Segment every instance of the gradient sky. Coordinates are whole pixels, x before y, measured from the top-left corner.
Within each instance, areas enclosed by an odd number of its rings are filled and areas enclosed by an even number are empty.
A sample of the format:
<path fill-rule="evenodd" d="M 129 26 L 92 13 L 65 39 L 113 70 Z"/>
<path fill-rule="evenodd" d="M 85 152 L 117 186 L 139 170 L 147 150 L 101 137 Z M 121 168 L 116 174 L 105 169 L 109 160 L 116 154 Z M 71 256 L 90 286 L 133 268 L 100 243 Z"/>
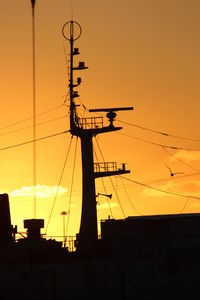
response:
<path fill-rule="evenodd" d="M 160 192 L 120 178 L 105 179 L 106 193 L 114 195 L 110 201 L 111 210 L 113 218 L 123 218 L 123 216 L 167 213 L 200 212 L 200 203 L 198 199 L 186 198 L 189 195 L 200 198 L 200 140 L 199 133 L 200 89 L 199 85 L 200 73 L 200 20 L 199 16 L 200 2 L 193 0 L 114 0 L 93 1 L 89 0 L 61 0 L 57 1 L 37 0 L 35 9 L 36 21 L 36 113 L 41 114 L 37 118 L 37 137 L 43 137 L 69 129 L 68 106 L 63 105 L 68 91 L 67 59 L 69 51 L 69 46 L 64 39 L 61 32 L 63 24 L 73 18 L 81 24 L 83 32 L 81 37 L 74 45 L 80 49 L 81 54 L 77 59 L 84 62 L 90 68 L 77 76 L 82 76 L 82 84 L 79 90 L 80 98 L 77 103 L 84 103 L 86 108 L 126 106 L 134 106 L 134 111 L 119 112 L 116 119 L 175 136 L 193 139 L 198 141 L 192 141 L 159 134 L 136 127 L 117 122 L 124 129 L 119 132 L 130 136 L 113 133 L 98 136 L 94 142 L 95 152 L 102 161 L 98 144 L 106 161 L 126 162 L 131 174 L 125 176 L 129 179 L 161 189 L 184 195 L 183 197 Z M 32 118 L 33 113 L 32 68 L 32 30 L 31 5 L 29 0 L 13 1 L 0 1 L 0 25 L 1 31 L 0 68 L 1 89 L 0 148 L 25 142 L 33 139 Z M 59 190 L 57 189 L 71 137 L 68 133 L 37 142 L 37 218 L 44 218 L 47 225 L 56 192 L 57 198 L 47 231 L 47 235 L 62 235 L 62 217 L 59 212 L 69 209 L 73 165 L 76 143 L 76 137 L 72 141 L 69 157 Z M 28 144 L 23 146 L 0 151 L 1 180 L 0 193 L 9 192 L 12 224 L 23 230 L 23 219 L 33 218 L 33 144 Z M 75 234 L 79 229 L 81 205 L 81 185 L 80 142 L 78 139 L 75 170 L 71 201 L 68 234 Z M 98 198 L 98 219 L 106 218 L 110 213 L 106 199 L 104 196 Z M 102 181 L 97 179 L 97 192 L 104 192 Z M 184 172 L 171 177 L 166 165 L 176 172 Z M 181 149 L 164 148 L 156 144 L 174 146 Z M 88 115 L 81 105 L 79 114 Z M 118 199 L 113 189 L 117 190 Z"/>

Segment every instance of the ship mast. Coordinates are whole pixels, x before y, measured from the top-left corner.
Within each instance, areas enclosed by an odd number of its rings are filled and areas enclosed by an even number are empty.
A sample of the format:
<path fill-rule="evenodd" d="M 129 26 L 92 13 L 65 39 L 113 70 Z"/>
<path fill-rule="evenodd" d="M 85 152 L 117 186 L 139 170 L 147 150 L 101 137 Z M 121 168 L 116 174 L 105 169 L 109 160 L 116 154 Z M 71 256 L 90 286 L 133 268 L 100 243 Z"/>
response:
<path fill-rule="evenodd" d="M 79 118 L 76 109 L 75 98 L 79 96 L 77 91 L 73 90 L 81 84 L 81 79 L 79 76 L 75 82 L 74 80 L 74 71 L 78 71 L 87 69 L 84 62 L 79 62 L 78 66 L 74 68 L 74 56 L 79 55 L 79 49 L 74 47 L 74 42 L 81 36 L 82 30 L 80 24 L 74 21 L 70 21 L 65 23 L 62 29 L 63 36 L 70 42 L 70 77 L 69 81 L 70 99 L 70 133 L 80 138 L 81 142 L 82 168 L 82 205 L 81 222 L 77 242 L 77 251 L 86 254 L 91 254 L 97 246 L 98 237 L 97 220 L 96 200 L 95 181 L 96 178 L 130 173 L 130 171 L 125 169 L 125 164 L 122 164 L 122 167 L 118 168 L 116 163 L 112 162 L 94 163 L 93 146 L 93 137 L 98 134 L 120 130 L 122 127 L 114 127 L 113 122 L 116 116 L 116 111 L 123 110 L 132 110 L 134 107 L 112 108 L 105 108 L 89 110 L 91 112 L 107 112 L 107 117 L 109 122 L 109 126 L 104 126 L 102 117 Z"/>

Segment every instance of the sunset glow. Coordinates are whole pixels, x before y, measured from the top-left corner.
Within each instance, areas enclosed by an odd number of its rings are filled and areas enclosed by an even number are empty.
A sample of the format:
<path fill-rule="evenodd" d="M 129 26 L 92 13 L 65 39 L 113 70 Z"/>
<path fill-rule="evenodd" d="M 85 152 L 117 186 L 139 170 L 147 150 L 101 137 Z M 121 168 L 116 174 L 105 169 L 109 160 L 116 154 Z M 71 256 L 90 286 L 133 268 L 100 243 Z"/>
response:
<path fill-rule="evenodd" d="M 81 85 L 78 89 L 80 96 L 77 100 L 79 116 L 92 116 L 88 108 L 134 106 L 134 111 L 118 112 L 116 125 L 124 127 L 119 134 L 109 133 L 97 136 L 94 140 L 95 161 L 125 162 L 131 171 L 131 175 L 126 175 L 132 182 L 119 177 L 110 179 L 96 180 L 96 192 L 112 194 L 112 199 L 98 198 L 98 220 L 105 219 L 112 214 L 114 218 L 123 218 L 123 211 L 126 216 L 135 215 L 196 212 L 200 211 L 200 129 L 199 117 L 200 105 L 199 71 L 200 67 L 200 43 L 199 39 L 200 23 L 199 13 L 200 5 L 199 1 L 189 1 L 129 0 L 119 1 L 63 0 L 57 1 L 37 0 L 36 5 L 36 128 L 37 138 L 47 137 L 37 142 L 36 178 L 37 218 L 44 218 L 47 225 L 52 210 L 47 234 L 51 236 L 62 235 L 62 222 L 61 211 L 68 211 L 69 225 L 68 234 L 75 235 L 79 230 L 81 206 L 81 160 L 80 143 L 78 139 L 76 152 L 76 138 L 71 139 L 70 133 L 62 133 L 69 130 L 68 72 L 69 46 L 64 39 L 61 32 L 63 24 L 73 18 L 82 25 L 82 37 L 74 44 L 80 50 L 80 61 L 84 61 L 89 68 L 84 73 L 78 74 L 82 79 Z M 33 218 L 33 144 L 25 142 L 33 140 L 32 127 L 33 122 L 32 99 L 32 40 L 31 5 L 29 0 L 14 1 L 9 0 L 0 2 L 1 16 L 0 21 L 1 29 L 0 72 L 1 84 L 0 155 L 1 177 L 0 192 L 9 194 L 12 223 L 23 230 L 23 219 Z M 175 173 L 172 177 L 167 166 Z M 101 114 L 106 121 L 106 114 Z M 10 146 L 16 147 L 3 149 Z"/>

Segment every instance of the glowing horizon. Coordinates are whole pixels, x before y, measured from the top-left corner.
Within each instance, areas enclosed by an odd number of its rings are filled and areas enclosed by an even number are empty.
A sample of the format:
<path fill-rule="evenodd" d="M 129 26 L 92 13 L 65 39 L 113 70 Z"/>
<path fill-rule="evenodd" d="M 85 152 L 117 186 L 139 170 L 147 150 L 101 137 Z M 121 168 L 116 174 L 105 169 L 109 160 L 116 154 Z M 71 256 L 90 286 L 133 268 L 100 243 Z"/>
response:
<path fill-rule="evenodd" d="M 127 106 L 134 106 L 134 111 L 118 113 L 117 118 L 125 122 L 139 125 L 145 128 L 161 132 L 168 132 L 177 137 L 163 135 L 122 123 L 124 135 L 105 134 L 97 137 L 100 150 L 94 138 L 94 147 L 98 160 L 102 162 L 101 151 L 106 161 L 125 162 L 132 173 L 126 177 L 136 181 L 177 193 L 200 196 L 200 178 L 199 115 L 200 105 L 199 73 L 200 65 L 199 53 L 200 47 L 199 36 L 200 20 L 198 14 L 200 3 L 181 1 L 170 2 L 166 1 L 138 1 L 124 0 L 122 11 L 121 2 L 103 0 L 102 2 L 78 1 L 73 5 L 73 16 L 82 26 L 82 36 L 74 45 L 79 48 L 80 55 L 75 62 L 84 61 L 89 68 L 86 72 L 76 75 L 82 77 L 82 84 L 78 89 L 80 96 L 77 101 L 80 116 L 88 116 L 88 111 L 84 108 Z M 2 12 L 1 24 L 2 32 L 1 55 L 1 119 L 0 128 L 1 148 L 32 140 L 32 61 L 31 8 L 30 1 L 23 0 L 18 4 L 10 0 L 1 3 Z M 46 136 L 69 129 L 68 110 L 68 79 L 67 60 L 69 53 L 69 48 L 62 36 L 61 30 L 64 23 L 71 19 L 71 1 L 62 0 L 57 4 L 45 0 L 36 2 L 36 105 L 37 125 L 37 137 Z M 115 191 L 116 190 L 126 215 L 138 215 L 186 212 L 198 212 L 200 201 L 173 196 L 117 178 L 113 178 L 114 189 L 109 179 L 105 179 L 106 193 L 113 194 L 110 204 L 114 218 L 123 218 Z M 1 178 L 1 193 L 8 192 L 11 201 L 11 214 L 13 222 L 20 222 L 28 217 L 33 218 L 33 176 L 32 145 L 30 144 L 0 152 Z M 37 198 L 45 201 L 38 201 L 37 215 L 48 220 L 70 142 L 70 133 L 38 142 L 37 147 Z M 81 205 L 81 157 L 79 141 L 76 162 L 75 176 L 72 191 L 71 186 L 73 163 L 75 152 L 75 143 L 73 139 L 52 217 L 51 233 L 62 232 L 62 219 L 59 211 L 68 210 L 71 192 L 70 234 L 74 234 L 79 228 Z M 108 203 L 104 199 L 99 199 L 100 204 L 97 208 L 99 219 L 107 218 L 110 213 Z M 101 180 L 96 180 L 96 192 L 105 192 Z M 172 178 L 167 165 L 175 172 L 182 172 Z M 170 145 L 171 149 L 163 149 L 159 144 Z M 191 138 L 191 140 L 178 139 L 179 136 Z"/>

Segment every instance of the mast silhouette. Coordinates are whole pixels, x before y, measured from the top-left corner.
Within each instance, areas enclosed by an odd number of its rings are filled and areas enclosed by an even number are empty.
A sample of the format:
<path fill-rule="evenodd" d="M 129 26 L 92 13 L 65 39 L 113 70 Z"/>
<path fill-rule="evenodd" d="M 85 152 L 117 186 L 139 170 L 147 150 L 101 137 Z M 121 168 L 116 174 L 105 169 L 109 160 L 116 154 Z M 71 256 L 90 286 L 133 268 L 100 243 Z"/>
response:
<path fill-rule="evenodd" d="M 82 78 L 78 77 L 76 82 L 74 82 L 74 71 L 78 71 L 87 69 L 84 62 L 79 62 L 78 66 L 74 67 L 74 56 L 79 55 L 79 49 L 74 47 L 74 42 L 81 36 L 82 30 L 80 24 L 74 21 L 70 21 L 65 23 L 62 30 L 63 35 L 70 43 L 70 77 L 69 81 L 70 97 L 70 133 L 80 138 L 81 142 L 82 168 L 82 207 L 80 228 L 77 240 L 77 251 L 86 254 L 92 253 L 96 248 L 98 239 L 97 218 L 96 202 L 95 179 L 101 177 L 130 173 L 130 171 L 125 169 L 125 164 L 123 164 L 121 168 L 117 168 L 117 164 L 112 162 L 94 163 L 93 148 L 93 137 L 98 134 L 120 130 L 123 127 L 114 127 L 113 122 L 116 116 L 116 111 L 121 110 L 132 110 L 132 107 L 122 108 L 107 108 L 91 110 L 89 111 L 100 111 L 107 112 L 107 117 L 109 122 L 109 126 L 104 126 L 102 117 L 79 118 L 76 109 L 77 106 L 75 102 L 75 98 L 79 97 L 78 92 L 73 89 L 79 86 Z"/>

